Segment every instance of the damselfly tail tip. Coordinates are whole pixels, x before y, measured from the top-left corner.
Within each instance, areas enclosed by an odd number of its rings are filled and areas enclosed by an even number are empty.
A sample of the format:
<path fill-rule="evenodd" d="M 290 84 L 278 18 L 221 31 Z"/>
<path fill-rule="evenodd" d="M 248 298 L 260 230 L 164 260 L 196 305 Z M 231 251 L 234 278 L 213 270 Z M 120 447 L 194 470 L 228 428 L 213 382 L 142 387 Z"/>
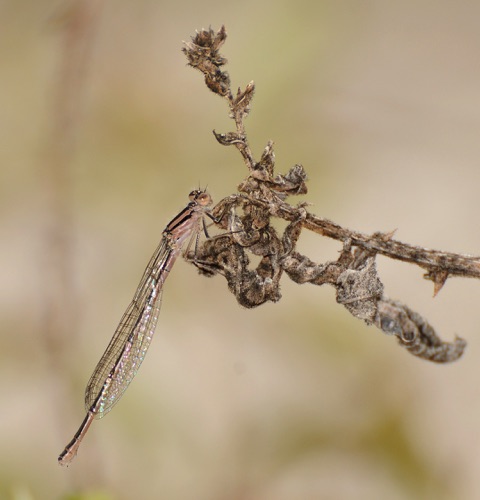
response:
<path fill-rule="evenodd" d="M 58 464 L 63 467 L 68 467 L 74 458 L 75 458 L 76 454 L 71 454 L 67 451 L 69 450 L 65 450 L 59 455 L 58 460 Z"/>
<path fill-rule="evenodd" d="M 61 454 L 59 455 L 58 460 L 59 465 L 63 466 L 67 466 L 70 464 L 77 454 L 78 450 L 83 438 L 88 430 L 96 414 L 92 411 L 88 411 L 79 429 L 71 441 L 67 445 Z"/>
<path fill-rule="evenodd" d="M 68 467 L 74 459 L 76 457 L 79 445 L 80 444 L 77 440 L 74 444 L 70 443 L 63 451 L 59 456 L 58 459 L 58 464 L 63 467 Z"/>

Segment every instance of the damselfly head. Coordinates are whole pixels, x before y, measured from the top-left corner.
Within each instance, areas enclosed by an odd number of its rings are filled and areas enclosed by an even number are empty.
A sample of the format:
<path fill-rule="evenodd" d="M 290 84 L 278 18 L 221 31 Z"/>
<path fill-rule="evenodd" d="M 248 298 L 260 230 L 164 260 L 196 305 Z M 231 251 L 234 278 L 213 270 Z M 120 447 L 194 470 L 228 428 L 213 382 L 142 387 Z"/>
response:
<path fill-rule="evenodd" d="M 207 206 L 213 203 L 210 194 L 203 190 L 194 190 L 189 194 L 189 198 L 191 202 L 196 202 L 198 205 L 203 206 Z"/>

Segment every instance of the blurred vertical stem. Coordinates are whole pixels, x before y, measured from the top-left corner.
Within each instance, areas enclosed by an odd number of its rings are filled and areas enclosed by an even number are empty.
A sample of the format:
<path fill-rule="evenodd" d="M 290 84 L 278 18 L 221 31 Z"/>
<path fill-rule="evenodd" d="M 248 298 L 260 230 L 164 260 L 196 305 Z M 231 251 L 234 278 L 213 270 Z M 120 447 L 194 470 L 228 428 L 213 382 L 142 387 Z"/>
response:
<path fill-rule="evenodd" d="M 65 409 L 65 384 L 61 381 L 66 379 L 64 362 L 67 343 L 71 342 L 77 331 L 77 320 L 78 314 L 75 282 L 73 196 L 71 176 L 75 149 L 84 101 L 86 76 L 91 58 L 92 41 L 100 3 L 95 0 L 73 0 L 53 21 L 59 37 L 59 56 L 58 69 L 52 85 L 52 101 L 51 128 L 48 146 L 47 163 L 42 170 L 47 199 L 47 213 L 43 261 L 41 267 L 41 275 L 44 317 L 42 336 L 55 383 L 54 396 L 57 409 Z"/>

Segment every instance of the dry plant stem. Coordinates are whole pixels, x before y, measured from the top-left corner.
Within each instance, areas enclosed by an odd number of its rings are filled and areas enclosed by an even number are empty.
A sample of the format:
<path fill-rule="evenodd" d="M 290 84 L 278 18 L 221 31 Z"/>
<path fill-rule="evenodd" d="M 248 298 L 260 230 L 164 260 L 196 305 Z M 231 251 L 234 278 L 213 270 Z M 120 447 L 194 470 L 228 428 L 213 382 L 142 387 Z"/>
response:
<path fill-rule="evenodd" d="M 341 241 L 351 240 L 352 244 L 363 248 L 368 251 L 381 254 L 393 259 L 409 262 L 417 265 L 428 271 L 426 278 L 431 279 L 437 275 L 439 280 L 445 280 L 449 276 L 480 278 L 480 257 L 476 257 L 428 249 L 411 245 L 392 239 L 393 233 L 376 233 L 368 235 L 344 228 L 327 219 L 308 213 L 303 223 L 303 227 L 319 234 Z M 297 208 L 280 201 L 271 211 L 271 215 L 290 221 L 295 219 Z M 251 202 L 260 205 L 261 201 L 256 200 Z"/>
<path fill-rule="evenodd" d="M 229 288 L 241 305 L 249 308 L 280 299 L 280 279 L 284 271 L 296 283 L 329 284 L 336 288 L 338 301 L 354 316 L 376 326 L 386 334 L 396 336 L 400 344 L 417 357 L 440 363 L 452 361 L 461 356 L 466 344 L 462 339 L 456 338 L 453 343 L 443 342 L 425 319 L 400 302 L 393 301 L 384 295 L 383 286 L 376 269 L 376 254 L 418 265 L 427 271 L 425 277 L 434 282 L 434 296 L 450 276 L 480 278 L 480 258 L 432 250 L 406 244 L 392 239 L 393 232 L 368 235 L 346 229 L 333 222 L 310 213 L 305 208 L 305 204 L 294 206 L 284 201 L 289 195 L 306 194 L 306 173 L 302 165 L 295 165 L 285 174 L 274 175 L 275 158 L 272 141 L 268 143 L 259 161 L 255 160 L 248 143 L 243 121 L 248 114 L 254 91 L 253 81 L 233 96 L 230 87 L 230 76 L 220 68 L 228 61 L 218 52 L 226 39 L 226 32 L 224 26 L 216 33 L 212 30 L 201 30 L 183 49 L 190 65 L 203 73 L 209 89 L 227 100 L 231 117 L 235 123 L 235 132 L 213 133 L 220 144 L 238 148 L 250 174 L 238 187 L 239 194 L 234 194 L 221 200 L 213 210 L 217 225 L 228 233 L 209 240 L 188 256 L 207 277 L 219 274 L 225 277 Z M 318 264 L 297 252 L 294 248 L 303 228 L 343 242 L 343 249 L 337 261 Z M 290 223 L 281 237 L 270 224 L 271 217 L 282 218 Z M 251 269 L 247 252 L 262 257 L 256 269 Z"/>

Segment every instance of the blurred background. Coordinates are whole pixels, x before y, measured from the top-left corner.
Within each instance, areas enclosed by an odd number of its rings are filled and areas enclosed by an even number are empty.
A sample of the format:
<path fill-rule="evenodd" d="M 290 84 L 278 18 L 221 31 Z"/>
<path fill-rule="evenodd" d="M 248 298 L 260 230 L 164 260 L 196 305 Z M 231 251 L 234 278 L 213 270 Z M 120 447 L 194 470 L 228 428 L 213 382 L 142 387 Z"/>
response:
<path fill-rule="evenodd" d="M 198 29 L 225 25 L 229 36 L 223 49 L 234 89 L 254 79 L 257 91 L 246 129 L 257 159 L 269 139 L 274 139 L 278 172 L 285 172 L 295 163 L 303 163 L 309 176 L 309 194 L 292 202 L 309 201 L 312 212 L 364 233 L 397 229 L 396 238 L 419 246 L 479 255 L 480 64 L 480 4 L 474 0 L 330 1 L 201 2 L 0 0 L 0 211 L 1 265 L 0 288 L 0 499 L 53 499 L 285 500 L 302 499 L 480 499 L 480 397 L 479 282 L 452 278 L 435 300 L 420 268 L 377 258 L 387 293 L 425 316 L 446 341 L 458 334 L 469 342 L 462 360 L 442 367 L 413 357 L 373 327 L 366 327 L 335 302 L 333 288 L 294 285 L 284 276 L 281 302 L 246 311 L 237 305 L 222 278 L 206 279 L 184 261 L 178 261 L 166 286 L 157 333 L 142 368 L 120 403 L 106 419 L 94 422 L 73 464 L 66 470 L 56 460 L 84 417 L 83 390 L 133 293 L 166 224 L 186 203 L 189 191 L 205 184 L 216 201 L 232 193 L 247 173 L 237 151 L 217 144 L 211 132 L 232 130 L 224 102 L 205 88 L 202 75 L 187 67 L 180 47 Z M 318 263 L 337 258 L 340 244 L 304 232 L 299 249 Z"/>

